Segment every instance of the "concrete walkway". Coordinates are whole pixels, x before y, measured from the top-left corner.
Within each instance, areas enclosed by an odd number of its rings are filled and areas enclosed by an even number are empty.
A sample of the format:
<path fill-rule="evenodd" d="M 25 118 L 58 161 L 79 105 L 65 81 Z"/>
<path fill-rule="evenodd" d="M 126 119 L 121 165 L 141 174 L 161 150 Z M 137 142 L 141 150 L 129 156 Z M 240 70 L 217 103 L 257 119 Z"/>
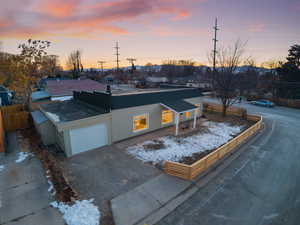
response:
<path fill-rule="evenodd" d="M 4 169 L 0 173 L 0 225 L 7 225 L 60 225 L 64 224 L 62 217 L 56 209 L 49 207 L 49 203 L 54 200 L 48 191 L 49 186 L 44 176 L 42 166 L 39 160 L 34 157 L 29 157 L 22 162 L 18 163 L 14 162 L 17 158 L 17 154 L 20 150 L 17 144 L 16 136 L 15 132 L 8 135 L 9 143 L 7 155 L 0 159 L 0 165 L 4 165 Z"/>
<path fill-rule="evenodd" d="M 114 220 L 116 225 L 151 225 L 156 223 L 171 212 L 214 178 L 229 165 L 234 160 L 239 157 L 241 153 L 247 149 L 255 139 L 259 138 L 265 132 L 260 130 L 259 135 L 257 135 L 253 138 L 240 149 L 212 168 L 204 174 L 197 178 L 197 180 L 189 181 L 184 180 L 164 174 L 161 175 L 139 186 L 134 189 L 111 200 L 111 204 Z"/>

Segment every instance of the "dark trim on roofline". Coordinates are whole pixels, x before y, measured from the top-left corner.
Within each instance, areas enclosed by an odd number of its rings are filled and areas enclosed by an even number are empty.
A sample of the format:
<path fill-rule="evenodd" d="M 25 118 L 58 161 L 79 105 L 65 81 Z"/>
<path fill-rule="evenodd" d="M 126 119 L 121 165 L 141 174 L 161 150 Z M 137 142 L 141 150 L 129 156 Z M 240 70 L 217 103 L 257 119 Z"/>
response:
<path fill-rule="evenodd" d="M 171 91 L 167 91 L 144 93 L 140 93 L 116 96 L 103 92 L 94 92 L 92 93 L 83 91 L 81 92 L 74 92 L 73 96 L 75 100 L 79 100 L 98 107 L 103 108 L 106 112 L 110 112 L 111 110 L 127 108 L 147 105 L 160 103 L 163 102 L 173 101 L 190 98 L 199 97 L 203 96 L 201 90 L 197 88 L 190 88 L 188 89 L 177 90 Z"/>

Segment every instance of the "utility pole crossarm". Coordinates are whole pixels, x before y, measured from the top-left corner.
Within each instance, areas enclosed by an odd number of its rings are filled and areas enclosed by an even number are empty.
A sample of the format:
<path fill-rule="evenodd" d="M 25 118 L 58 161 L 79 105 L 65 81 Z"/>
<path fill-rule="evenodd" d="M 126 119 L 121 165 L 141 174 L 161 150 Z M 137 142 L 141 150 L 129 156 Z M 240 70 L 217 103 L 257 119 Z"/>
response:
<path fill-rule="evenodd" d="M 104 73 L 104 68 L 103 67 L 104 63 L 107 63 L 104 61 L 98 61 L 98 62 L 101 66 L 102 76 Z"/>
<path fill-rule="evenodd" d="M 131 68 L 132 66 L 131 71 L 133 73 L 135 69 L 134 62 L 137 60 L 134 58 L 128 58 L 126 59 L 130 62 L 128 63 L 131 63 Z"/>

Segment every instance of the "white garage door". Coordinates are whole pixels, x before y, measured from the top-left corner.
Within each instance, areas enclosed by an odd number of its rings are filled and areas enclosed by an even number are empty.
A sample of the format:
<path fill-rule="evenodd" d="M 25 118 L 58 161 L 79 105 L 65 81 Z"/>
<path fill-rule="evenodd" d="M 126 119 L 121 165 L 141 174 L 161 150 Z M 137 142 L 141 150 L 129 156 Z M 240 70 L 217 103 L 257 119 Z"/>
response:
<path fill-rule="evenodd" d="M 107 129 L 106 124 L 98 124 L 90 126 L 76 129 L 74 129 L 70 130 L 70 138 L 72 151 L 72 155 L 76 154 L 103 146 L 108 144 L 107 141 Z"/>

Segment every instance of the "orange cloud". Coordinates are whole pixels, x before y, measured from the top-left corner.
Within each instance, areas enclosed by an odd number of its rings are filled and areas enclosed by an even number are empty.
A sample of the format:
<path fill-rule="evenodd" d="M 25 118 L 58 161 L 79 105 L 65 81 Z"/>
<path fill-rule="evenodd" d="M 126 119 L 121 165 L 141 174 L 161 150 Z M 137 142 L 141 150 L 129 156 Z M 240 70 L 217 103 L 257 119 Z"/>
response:
<path fill-rule="evenodd" d="M 189 17 L 190 15 L 191 14 L 187 11 L 183 10 L 183 11 L 178 12 L 176 16 L 171 20 L 175 21 L 185 19 Z"/>
<path fill-rule="evenodd" d="M 89 37 L 93 33 L 97 33 L 101 32 L 122 35 L 128 35 L 129 33 L 127 29 L 116 25 L 116 23 L 130 21 L 142 16 L 148 16 L 148 18 L 154 15 L 165 16 L 169 17 L 173 21 L 184 19 L 190 16 L 189 8 L 178 0 L 117 0 L 108 2 L 96 3 L 89 3 L 85 0 L 31 0 L 32 5 L 30 5 L 28 0 L 23 0 L 28 2 L 28 7 L 21 6 L 19 0 L 10 0 L 13 2 L 9 9 L 9 17 L 8 12 L 0 13 L 0 27 L 5 29 L 0 29 L 0 36 L 3 37 L 29 36 L 34 37 L 44 35 L 58 36 L 81 35 L 87 32 Z M 3 18 L 9 18 L 8 22 Z M 187 0 L 193 2 L 195 0 Z"/>
<path fill-rule="evenodd" d="M 68 17 L 72 15 L 78 6 L 79 5 L 79 1 L 77 0 L 66 0 L 62 1 L 58 0 L 48 0 L 44 1 L 41 1 L 36 9 L 38 12 L 43 13 L 44 13 L 51 16 L 63 18 L 64 17 Z"/>
<path fill-rule="evenodd" d="M 11 22 L 9 20 L 3 19 L 0 18 L 0 28 L 2 28 L 7 27 L 11 25 Z"/>

